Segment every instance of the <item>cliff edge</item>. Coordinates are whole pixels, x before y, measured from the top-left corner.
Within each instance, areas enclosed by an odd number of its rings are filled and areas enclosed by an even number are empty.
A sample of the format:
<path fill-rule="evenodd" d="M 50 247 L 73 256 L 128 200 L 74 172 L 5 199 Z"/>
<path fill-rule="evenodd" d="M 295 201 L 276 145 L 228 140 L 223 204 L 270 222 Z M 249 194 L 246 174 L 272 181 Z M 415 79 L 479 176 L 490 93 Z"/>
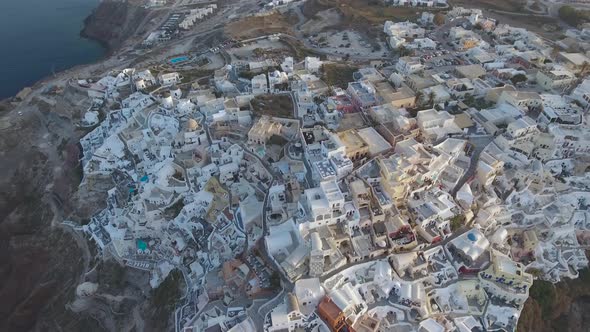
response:
<path fill-rule="evenodd" d="M 80 34 L 83 37 L 96 40 L 103 44 L 111 52 L 119 48 L 129 38 L 134 36 L 138 31 L 142 25 L 143 21 L 149 19 L 150 14 L 149 10 L 137 4 L 127 1 L 104 0 L 98 6 L 84 21 L 84 27 Z"/>

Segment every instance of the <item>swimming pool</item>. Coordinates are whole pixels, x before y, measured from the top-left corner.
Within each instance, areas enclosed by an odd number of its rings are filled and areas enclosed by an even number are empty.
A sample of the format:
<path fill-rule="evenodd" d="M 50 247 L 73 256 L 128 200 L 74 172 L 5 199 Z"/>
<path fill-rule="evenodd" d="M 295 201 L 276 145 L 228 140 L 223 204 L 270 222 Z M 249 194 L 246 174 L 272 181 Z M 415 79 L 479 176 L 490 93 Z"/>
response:
<path fill-rule="evenodd" d="M 188 57 L 187 56 L 183 56 L 181 57 L 177 57 L 169 60 L 170 63 L 172 64 L 176 64 L 187 61 L 188 59 Z"/>
<path fill-rule="evenodd" d="M 146 250 L 147 248 L 147 244 L 144 240 L 138 239 L 136 242 L 138 249 L 142 250 Z"/>

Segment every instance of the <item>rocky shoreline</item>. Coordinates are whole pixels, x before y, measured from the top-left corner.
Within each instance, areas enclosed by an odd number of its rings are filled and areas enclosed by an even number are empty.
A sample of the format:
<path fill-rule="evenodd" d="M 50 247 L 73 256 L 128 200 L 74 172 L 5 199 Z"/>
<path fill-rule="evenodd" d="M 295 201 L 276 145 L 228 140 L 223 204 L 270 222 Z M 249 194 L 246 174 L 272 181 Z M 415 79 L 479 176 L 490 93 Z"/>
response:
<path fill-rule="evenodd" d="M 106 61 L 118 52 L 125 43 L 127 41 L 138 33 L 138 26 L 143 26 L 143 22 L 152 18 L 151 13 L 148 9 L 128 1 L 105 0 L 100 2 L 96 8 L 84 19 L 82 29 L 79 33 L 80 37 L 98 42 L 105 50 L 104 55 L 100 58 L 93 62 L 73 66 L 62 71 L 53 76 L 49 75 L 40 79 L 31 85 L 22 89 L 17 95 L 9 96 L 4 99 L 0 98 L 0 111 L 10 108 L 7 104 L 14 100 L 22 92 L 35 90 L 41 88 L 44 84 L 53 80 L 58 76 L 69 75 L 87 67 L 101 63 Z M 26 96 L 28 92 L 23 94 Z"/>
<path fill-rule="evenodd" d="M 128 1 L 119 1 L 107 0 L 101 2 L 84 21 L 84 27 L 80 33 L 82 37 L 98 41 L 107 49 L 109 55 L 116 50 L 129 38 L 134 35 L 144 19 L 148 16 L 149 12 L 146 8 L 139 6 Z"/>

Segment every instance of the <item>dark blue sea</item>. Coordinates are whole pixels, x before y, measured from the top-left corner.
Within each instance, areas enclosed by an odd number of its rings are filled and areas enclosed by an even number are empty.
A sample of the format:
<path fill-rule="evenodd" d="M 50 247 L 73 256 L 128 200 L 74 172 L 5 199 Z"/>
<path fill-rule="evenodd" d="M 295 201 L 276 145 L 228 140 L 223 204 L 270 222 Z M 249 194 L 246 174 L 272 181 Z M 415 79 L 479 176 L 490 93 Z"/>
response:
<path fill-rule="evenodd" d="M 107 51 L 97 42 L 82 38 L 79 34 L 83 26 L 83 21 L 98 4 L 99 0 L 0 0 L 0 99 L 12 96 L 22 89 L 55 72 L 70 68 L 76 65 L 97 62 Z"/>

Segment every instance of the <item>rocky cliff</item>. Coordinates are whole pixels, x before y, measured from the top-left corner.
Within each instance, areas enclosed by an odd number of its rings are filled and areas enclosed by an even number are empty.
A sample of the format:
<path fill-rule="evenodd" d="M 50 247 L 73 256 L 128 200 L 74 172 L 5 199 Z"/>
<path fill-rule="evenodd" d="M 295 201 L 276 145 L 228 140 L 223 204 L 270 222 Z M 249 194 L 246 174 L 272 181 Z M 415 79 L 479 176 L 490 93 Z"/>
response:
<path fill-rule="evenodd" d="M 588 331 L 590 320 L 590 270 L 586 269 L 581 271 L 579 279 L 569 280 L 565 280 L 555 285 L 542 281 L 536 281 L 530 291 L 530 296 L 525 305 L 520 317 L 517 330 L 527 332 L 567 332 Z"/>
<path fill-rule="evenodd" d="M 79 112 L 79 102 L 84 96 L 67 91 L 58 96 L 47 94 L 20 105 L 18 111 L 0 113 L 0 149 L 2 156 L 0 171 L 3 175 L 0 180 L 0 298 L 0 331 L 60 330 L 54 324 L 68 314 L 64 308 L 72 288 L 76 286 L 89 258 L 83 256 L 74 236 L 67 229 L 60 225 L 70 197 L 77 188 L 79 181 L 77 140 L 82 133 L 77 132 L 70 117 Z M 5 108 L 10 109 L 11 105 L 6 103 Z"/>
<path fill-rule="evenodd" d="M 127 1 L 103 0 L 99 5 L 84 21 L 84 27 L 81 32 L 81 36 L 99 41 L 104 45 L 112 52 L 118 48 L 129 38 L 135 35 L 142 25 L 143 21 L 149 18 L 151 12 L 138 4 Z"/>

